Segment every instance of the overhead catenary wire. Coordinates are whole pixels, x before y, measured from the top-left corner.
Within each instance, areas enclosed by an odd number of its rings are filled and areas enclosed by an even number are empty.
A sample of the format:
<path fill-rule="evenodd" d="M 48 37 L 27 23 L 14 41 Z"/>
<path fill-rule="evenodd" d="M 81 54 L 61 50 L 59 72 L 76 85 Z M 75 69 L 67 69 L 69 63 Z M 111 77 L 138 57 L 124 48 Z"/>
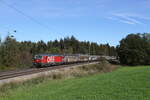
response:
<path fill-rule="evenodd" d="M 27 18 L 33 22 L 48 30 L 50 30 L 50 28 L 46 25 L 38 21 L 34 18 L 26 14 L 25 13 L 14 6 L 10 4 L 9 4 L 3 0 L 0 0 L 1 4 L 2 3 L 8 7 L 14 10 L 18 13 Z"/>
<path fill-rule="evenodd" d="M 8 3 L 4 0 L 0 0 L 0 3 L 2 3 L 6 6 L 12 9 L 21 15 L 25 17 L 33 22 L 38 25 L 44 28 L 48 31 L 51 32 L 52 30 L 52 28 L 46 25 L 41 22 L 38 21 L 38 20 L 31 16 L 25 13 L 21 10 L 11 4 Z M 61 35 L 61 38 L 63 35 L 65 35 L 59 32 L 55 32 L 55 34 L 57 34 Z"/>

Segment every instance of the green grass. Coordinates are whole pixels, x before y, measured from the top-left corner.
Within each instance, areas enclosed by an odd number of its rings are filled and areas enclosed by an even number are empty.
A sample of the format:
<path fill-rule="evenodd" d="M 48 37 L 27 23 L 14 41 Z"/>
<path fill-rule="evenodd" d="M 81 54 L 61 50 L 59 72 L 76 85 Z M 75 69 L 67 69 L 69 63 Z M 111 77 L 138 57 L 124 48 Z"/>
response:
<path fill-rule="evenodd" d="M 33 86 L 35 85 L 29 86 L 22 86 L 16 89 L 10 90 L 2 96 L 1 95 L 0 100 L 150 100 L 150 66 L 144 66 L 142 67 L 124 67 L 117 70 L 113 72 L 104 74 L 95 74 L 97 75 L 88 76 L 80 78 L 76 78 L 64 80 L 56 80 L 46 81 L 40 84 Z"/>

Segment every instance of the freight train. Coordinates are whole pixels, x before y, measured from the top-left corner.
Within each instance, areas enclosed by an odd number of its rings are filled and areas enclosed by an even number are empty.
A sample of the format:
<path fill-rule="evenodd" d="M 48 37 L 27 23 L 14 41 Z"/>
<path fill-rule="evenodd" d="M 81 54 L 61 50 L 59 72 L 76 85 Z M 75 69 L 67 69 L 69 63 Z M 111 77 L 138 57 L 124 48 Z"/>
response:
<path fill-rule="evenodd" d="M 98 60 L 100 57 L 101 56 L 87 55 L 80 54 L 68 55 L 52 54 L 38 54 L 34 56 L 33 59 L 33 65 L 36 67 L 44 67 L 56 65 L 66 64 L 75 63 L 84 62 L 88 62 L 89 60 L 89 62 Z"/>

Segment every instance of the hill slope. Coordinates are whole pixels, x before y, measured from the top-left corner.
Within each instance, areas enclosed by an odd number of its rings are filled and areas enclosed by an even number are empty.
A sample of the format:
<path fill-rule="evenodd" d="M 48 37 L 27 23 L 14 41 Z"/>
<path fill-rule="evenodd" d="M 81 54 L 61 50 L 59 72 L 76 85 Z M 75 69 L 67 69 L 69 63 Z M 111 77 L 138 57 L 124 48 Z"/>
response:
<path fill-rule="evenodd" d="M 96 75 L 73 79 L 64 80 L 48 81 L 38 85 L 34 86 L 30 86 L 30 88 L 29 89 L 26 85 L 25 87 L 21 87 L 0 98 L 2 98 L 2 100 L 150 100 L 150 66 L 145 66 L 147 67 L 126 67 L 118 69 L 118 70 L 111 73 L 103 74 L 98 74 Z"/>

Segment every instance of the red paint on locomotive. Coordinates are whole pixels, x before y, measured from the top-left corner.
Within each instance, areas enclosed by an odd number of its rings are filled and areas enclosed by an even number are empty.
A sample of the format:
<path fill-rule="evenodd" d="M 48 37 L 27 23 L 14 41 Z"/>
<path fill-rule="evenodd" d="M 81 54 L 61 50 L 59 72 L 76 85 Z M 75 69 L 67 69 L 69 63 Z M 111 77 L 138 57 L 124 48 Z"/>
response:
<path fill-rule="evenodd" d="M 40 61 L 44 64 L 47 63 L 47 57 L 49 56 L 43 56 L 42 59 L 42 61 Z"/>
<path fill-rule="evenodd" d="M 55 56 L 54 58 L 54 62 L 63 62 L 63 57 L 61 56 Z"/>
<path fill-rule="evenodd" d="M 64 57 L 60 55 L 49 55 L 43 54 L 45 55 L 40 54 L 42 55 L 37 55 L 34 57 L 33 64 L 36 66 L 48 66 L 53 65 L 62 64 L 64 60 L 63 59 Z"/>

